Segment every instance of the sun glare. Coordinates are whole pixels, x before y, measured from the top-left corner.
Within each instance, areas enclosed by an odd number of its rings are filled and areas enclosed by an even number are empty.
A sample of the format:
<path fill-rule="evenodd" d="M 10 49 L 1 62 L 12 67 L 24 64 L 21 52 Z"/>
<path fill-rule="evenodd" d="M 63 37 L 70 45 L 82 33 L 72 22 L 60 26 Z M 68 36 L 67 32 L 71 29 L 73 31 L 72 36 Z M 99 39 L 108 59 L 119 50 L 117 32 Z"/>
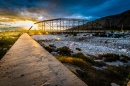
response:
<path fill-rule="evenodd" d="M 38 25 L 36 24 L 34 24 L 32 28 L 32 30 L 38 30 Z"/>
<path fill-rule="evenodd" d="M 36 23 L 35 25 L 33 21 L 17 21 L 11 24 L 12 27 L 23 27 L 28 29 L 32 26 L 33 26 L 32 29 L 38 29 L 38 25 Z"/>

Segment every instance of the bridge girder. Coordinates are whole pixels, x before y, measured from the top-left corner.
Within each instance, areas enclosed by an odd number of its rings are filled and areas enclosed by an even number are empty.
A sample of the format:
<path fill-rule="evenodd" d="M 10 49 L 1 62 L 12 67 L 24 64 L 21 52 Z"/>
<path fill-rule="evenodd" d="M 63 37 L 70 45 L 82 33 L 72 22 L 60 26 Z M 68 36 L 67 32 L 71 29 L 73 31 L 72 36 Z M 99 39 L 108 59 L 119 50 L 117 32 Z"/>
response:
<path fill-rule="evenodd" d="M 87 22 L 87 20 L 80 19 L 68 18 L 59 18 L 55 19 L 45 20 L 34 23 L 34 25 L 37 24 L 39 28 L 40 29 L 45 32 L 47 31 L 50 32 L 55 32 L 53 31 L 58 32 L 59 32 L 67 30 L 71 30 L 71 32 L 73 27 L 74 29 L 74 27 L 78 29 L 80 29 L 79 26 L 81 26 L 82 24 L 82 26 L 86 24 Z M 29 30 L 32 29 L 33 26 L 31 26 Z"/>

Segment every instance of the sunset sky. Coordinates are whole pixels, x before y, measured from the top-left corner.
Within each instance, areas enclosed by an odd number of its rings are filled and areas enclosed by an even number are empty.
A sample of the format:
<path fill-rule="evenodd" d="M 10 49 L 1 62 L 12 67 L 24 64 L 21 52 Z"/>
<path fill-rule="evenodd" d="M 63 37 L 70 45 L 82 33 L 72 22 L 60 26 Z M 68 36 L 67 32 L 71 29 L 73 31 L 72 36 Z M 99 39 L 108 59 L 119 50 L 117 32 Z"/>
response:
<path fill-rule="evenodd" d="M 130 1 L 128 0 L 0 0 L 0 28 L 5 27 L 29 27 L 35 22 L 47 19 L 62 18 L 60 17 L 69 18 L 79 18 L 83 19 L 92 20 L 106 16 L 111 15 L 117 14 L 125 11 L 130 9 Z"/>

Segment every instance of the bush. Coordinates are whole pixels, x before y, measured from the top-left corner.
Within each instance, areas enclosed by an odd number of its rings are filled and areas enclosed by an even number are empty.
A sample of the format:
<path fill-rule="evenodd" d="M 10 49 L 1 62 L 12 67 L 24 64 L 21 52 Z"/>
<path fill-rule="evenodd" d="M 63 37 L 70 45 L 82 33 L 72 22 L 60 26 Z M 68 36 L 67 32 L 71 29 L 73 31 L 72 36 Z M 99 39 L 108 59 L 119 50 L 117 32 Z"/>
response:
<path fill-rule="evenodd" d="M 73 54 L 74 57 L 81 58 L 85 58 L 86 57 L 83 53 L 79 52 L 75 54 Z"/>
<path fill-rule="evenodd" d="M 47 51 L 51 53 L 52 51 L 53 53 L 53 49 L 52 48 L 48 46 L 44 46 L 44 47 Z"/>
<path fill-rule="evenodd" d="M 73 36 L 77 36 L 77 33 L 73 33 Z"/>
<path fill-rule="evenodd" d="M 116 54 L 112 53 L 108 53 L 106 54 L 98 55 L 98 58 L 101 59 L 105 58 L 104 61 L 109 62 L 120 60 L 120 56 Z"/>
<path fill-rule="evenodd" d="M 19 37 L 21 34 L 17 32 L 14 32 L 9 31 L 5 32 L 1 32 L 0 35 L 0 59 L 2 59 L 2 58 L 6 53 L 12 46 Z"/>
<path fill-rule="evenodd" d="M 57 48 L 56 47 L 54 44 L 50 44 L 49 47 L 53 48 Z"/>
<path fill-rule="evenodd" d="M 81 52 L 77 52 L 79 53 L 73 54 L 73 57 L 79 58 L 85 60 L 87 62 L 94 63 L 93 59 L 86 56 L 82 53 Z"/>
<path fill-rule="evenodd" d="M 126 58 L 124 59 L 130 60 L 130 57 L 129 56 L 121 55 L 121 57 Z"/>
<path fill-rule="evenodd" d="M 72 51 L 71 50 L 69 47 L 64 46 L 62 47 L 61 47 L 57 49 L 58 53 L 58 54 L 68 56 L 70 56 Z"/>
<path fill-rule="evenodd" d="M 107 39 L 104 43 L 108 43 Z"/>
<path fill-rule="evenodd" d="M 93 64 L 97 67 L 102 67 L 107 65 L 103 62 L 96 62 Z"/>
<path fill-rule="evenodd" d="M 56 50 L 56 46 L 50 44 L 49 46 L 44 46 L 44 47 L 47 51 L 51 53 L 52 52 Z"/>
<path fill-rule="evenodd" d="M 63 63 L 67 63 L 80 67 L 84 69 L 84 68 L 89 67 L 90 67 L 90 64 L 89 64 L 85 61 L 83 59 L 71 57 L 63 56 L 55 56 L 59 61 Z"/>
<path fill-rule="evenodd" d="M 115 66 L 111 67 L 108 67 L 108 71 L 106 72 L 108 75 L 110 77 L 114 79 L 119 79 L 117 80 L 125 81 L 125 79 L 128 75 L 130 71 L 129 69 L 130 67 L 128 66 L 123 67 L 125 66 L 113 67 Z"/>
<path fill-rule="evenodd" d="M 124 82 L 123 86 L 127 86 L 127 84 L 130 80 L 130 72 L 129 74 L 125 81 Z"/>
<path fill-rule="evenodd" d="M 55 56 L 57 59 L 60 60 L 62 63 L 68 63 L 68 64 L 71 64 L 80 67 L 86 73 L 87 73 L 82 75 L 82 73 L 81 73 L 81 76 L 79 76 L 78 72 L 76 72 L 76 69 L 74 71 L 72 70 L 72 72 L 74 72 L 77 76 L 81 77 L 81 78 L 84 82 L 87 83 L 89 86 L 110 86 L 110 83 L 114 82 L 115 83 L 121 86 L 126 86 L 126 85 L 130 78 L 130 66 L 127 66 L 125 67 L 125 66 L 119 66 L 119 67 L 115 67 L 115 66 L 107 66 L 107 69 L 106 70 L 102 70 L 100 71 L 100 70 L 97 70 L 91 67 L 92 65 L 89 62 L 87 62 L 80 58 L 68 57 L 68 56 Z M 104 63 L 97 63 L 95 65 L 99 65 L 99 67 L 105 64 Z M 125 81 L 126 78 L 128 79 Z M 125 82 L 125 85 L 123 85 L 124 83 Z M 83 55 L 83 54 L 80 54 L 80 55 Z M 81 76 L 83 76 L 82 78 Z M 93 83 L 94 82 L 94 83 Z"/>
<path fill-rule="evenodd" d="M 79 48 L 75 48 L 76 50 L 81 51 L 81 49 Z"/>

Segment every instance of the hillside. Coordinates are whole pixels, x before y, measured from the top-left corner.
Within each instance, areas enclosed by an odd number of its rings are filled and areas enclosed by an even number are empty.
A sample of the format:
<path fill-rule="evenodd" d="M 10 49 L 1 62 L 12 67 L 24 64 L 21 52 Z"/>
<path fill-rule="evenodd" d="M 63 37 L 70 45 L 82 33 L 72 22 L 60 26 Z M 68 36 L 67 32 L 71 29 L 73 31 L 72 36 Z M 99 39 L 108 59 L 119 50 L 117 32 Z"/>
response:
<path fill-rule="evenodd" d="M 97 19 L 93 21 L 91 21 L 84 25 L 81 25 L 79 29 L 88 29 L 86 30 L 90 29 L 94 29 L 94 30 L 99 29 L 103 29 L 107 30 L 105 29 L 110 30 L 123 30 L 121 29 L 126 30 L 130 30 L 130 10 L 129 10 L 127 11 L 126 11 L 120 14 L 114 15 L 103 17 L 99 19 Z M 77 29 L 77 27 L 76 27 L 72 29 Z"/>
<path fill-rule="evenodd" d="M 100 25 L 105 28 L 112 29 L 125 29 L 130 30 L 130 15 L 129 17 L 130 13 L 130 10 L 129 10 L 127 11 L 126 11 L 120 14 L 109 16 L 98 19 L 94 21 L 92 21 L 96 24 Z"/>

